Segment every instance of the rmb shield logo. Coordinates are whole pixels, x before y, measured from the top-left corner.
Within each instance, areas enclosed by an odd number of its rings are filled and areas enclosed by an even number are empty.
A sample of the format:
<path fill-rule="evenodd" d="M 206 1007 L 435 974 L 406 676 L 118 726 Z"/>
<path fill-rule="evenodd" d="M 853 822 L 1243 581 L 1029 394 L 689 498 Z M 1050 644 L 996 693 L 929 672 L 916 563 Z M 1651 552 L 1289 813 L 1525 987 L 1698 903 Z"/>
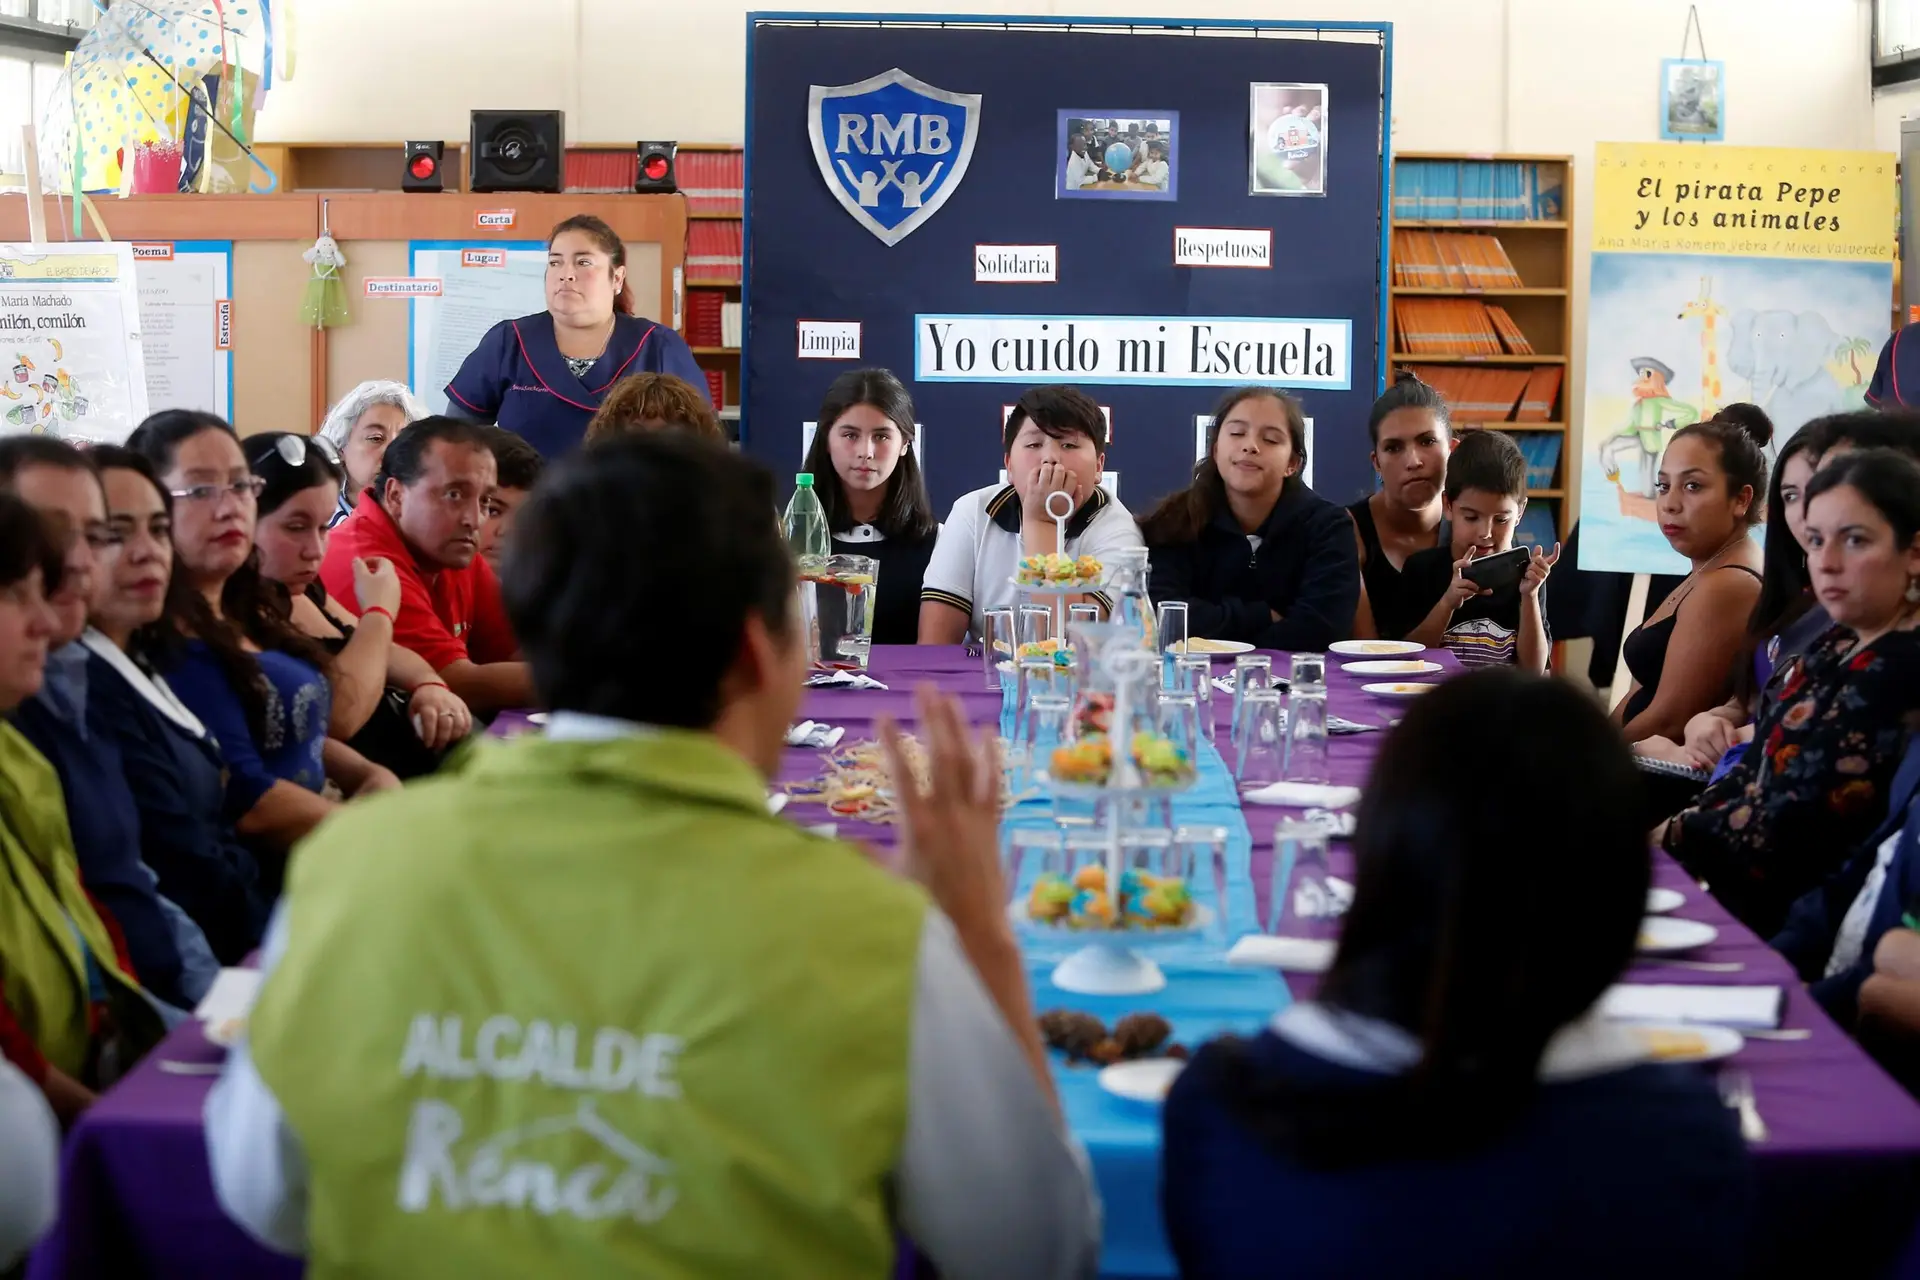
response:
<path fill-rule="evenodd" d="M 895 245 L 936 213 L 964 178 L 976 143 L 982 95 L 940 90 L 896 68 L 852 85 L 810 87 L 808 127 L 816 162 L 832 193 L 852 216 L 888 246 Z"/>

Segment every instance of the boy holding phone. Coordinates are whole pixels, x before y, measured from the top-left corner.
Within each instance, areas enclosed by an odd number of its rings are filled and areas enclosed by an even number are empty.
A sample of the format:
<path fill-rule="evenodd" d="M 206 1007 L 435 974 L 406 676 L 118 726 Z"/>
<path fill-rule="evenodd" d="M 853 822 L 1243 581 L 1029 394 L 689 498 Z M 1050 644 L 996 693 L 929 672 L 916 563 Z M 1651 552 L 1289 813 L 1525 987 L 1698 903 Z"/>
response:
<path fill-rule="evenodd" d="M 1405 637 L 1429 647 L 1446 647 L 1468 668 L 1511 663 L 1538 674 L 1546 672 L 1550 645 L 1540 591 L 1561 551 L 1557 542 L 1551 553 L 1512 545 L 1526 502 L 1526 463 L 1517 445 L 1499 431 L 1478 430 L 1464 436 L 1450 457 L 1443 491 L 1445 511 L 1451 523 L 1451 544 L 1418 552 L 1406 560 L 1403 575 L 1408 602 L 1432 601 L 1422 622 Z"/>

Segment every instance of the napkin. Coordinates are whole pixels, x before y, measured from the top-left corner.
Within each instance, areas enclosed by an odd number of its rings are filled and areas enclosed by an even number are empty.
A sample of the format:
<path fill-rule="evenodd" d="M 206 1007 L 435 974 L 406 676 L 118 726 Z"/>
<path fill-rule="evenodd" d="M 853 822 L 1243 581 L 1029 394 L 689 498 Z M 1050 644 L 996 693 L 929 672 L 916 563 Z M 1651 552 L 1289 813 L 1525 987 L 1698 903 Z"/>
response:
<path fill-rule="evenodd" d="M 1359 788 L 1292 782 L 1278 782 L 1243 794 L 1241 798 L 1244 804 L 1326 809 L 1346 809 L 1357 803 L 1361 795 Z"/>
<path fill-rule="evenodd" d="M 1778 1029 L 1784 1009 L 1784 991 L 1779 985 L 1719 986 L 1676 984 L 1645 984 L 1621 983 L 1609 989 L 1600 1000 L 1600 1015 L 1617 1020 L 1702 1024 L 1751 1029 Z"/>
<path fill-rule="evenodd" d="M 214 1025 L 229 1021 L 244 1020 L 248 1015 L 259 989 L 263 975 L 257 969 L 223 968 L 194 1012 L 195 1018 L 205 1024 Z"/>
<path fill-rule="evenodd" d="M 844 727 L 831 727 L 825 724 L 808 720 L 792 727 L 787 731 L 786 744 L 792 747 L 829 750 L 838 745 L 845 733 Z"/>
<path fill-rule="evenodd" d="M 1240 938 L 1227 953 L 1227 963 L 1240 966 L 1278 968 L 1284 971 L 1302 973 L 1320 973 L 1329 969 L 1335 950 L 1335 942 L 1331 939 L 1317 939 L 1263 935 L 1251 935 Z"/>
<path fill-rule="evenodd" d="M 807 682 L 808 688 L 841 687 L 856 689 L 872 689 L 887 690 L 889 686 L 866 675 L 849 672 L 823 672 L 813 676 Z"/>

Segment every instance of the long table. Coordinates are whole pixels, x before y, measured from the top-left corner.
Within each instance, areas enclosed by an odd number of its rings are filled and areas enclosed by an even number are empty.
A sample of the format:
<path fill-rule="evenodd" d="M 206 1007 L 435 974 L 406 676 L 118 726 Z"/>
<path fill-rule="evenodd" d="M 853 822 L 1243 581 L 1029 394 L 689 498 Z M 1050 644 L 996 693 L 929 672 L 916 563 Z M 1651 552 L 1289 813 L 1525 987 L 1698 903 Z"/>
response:
<path fill-rule="evenodd" d="M 1735 1061 L 1750 1072 L 1771 1138 L 1753 1150 L 1762 1205 L 1755 1251 L 1769 1274 L 1865 1274 L 1833 1263 L 1906 1240 L 1920 1206 L 1920 1108 L 1813 1005 L 1780 958 L 1729 916 L 1672 862 L 1656 854 L 1655 881 L 1688 895 L 1677 914 L 1716 925 L 1721 936 L 1691 958 L 1742 963 L 1736 975 L 1702 974 L 1654 964 L 1635 964 L 1630 980 L 1675 982 L 1778 983 L 1789 991 L 1785 1027 L 1807 1029 L 1808 1039 L 1790 1042 L 1751 1041 Z M 31 1279 L 148 1277 L 229 1279 L 299 1275 L 300 1265 L 256 1247 L 223 1217 L 211 1193 L 200 1114 L 211 1078 L 179 1071 L 218 1064 L 222 1053 L 190 1025 L 178 1030 L 85 1117 L 68 1142 L 63 1173 L 61 1224 L 31 1259 Z M 1157 1209 L 1158 1119 L 1154 1112 L 1104 1095 L 1087 1069 L 1055 1064 L 1068 1121 L 1090 1152 L 1106 1206 L 1103 1275 L 1172 1276 Z M 1162 1012 L 1186 1044 L 1226 1030 L 1254 1031 L 1291 999 L 1311 995 L 1316 979 L 1229 968 L 1205 945 L 1155 952 L 1170 981 L 1165 991 L 1144 998 L 1090 998 L 1057 991 L 1047 977 L 1059 952 L 1035 946 L 1030 967 L 1037 1007 L 1081 1007 L 1110 1021 L 1136 1009 Z M 882 714 L 912 725 L 912 687 L 926 681 L 957 695 L 974 724 L 993 723 L 1001 696 L 986 688 L 981 662 L 958 648 L 875 648 L 871 671 L 889 690 L 810 690 L 801 714 L 846 728 L 849 741 L 870 737 Z M 1249 808 L 1243 812 L 1246 866 L 1263 920 L 1273 858 L 1272 829 L 1290 810 Z M 1368 696 L 1330 660 L 1330 705 L 1334 715 L 1384 727 L 1403 708 Z M 1335 782 L 1361 785 L 1381 737 L 1372 733 L 1332 739 L 1329 762 Z M 887 857 L 898 847 L 895 828 L 840 818 L 798 803 L 788 810 L 797 823 L 837 822 L 841 836 L 863 841 Z M 789 750 L 780 777 L 795 782 L 820 772 L 817 752 Z M 1334 870 L 1350 868 L 1349 851 L 1335 844 Z M 523 728 L 523 718 L 505 717 L 497 729 Z M 1542 856 L 1553 855 L 1552 833 L 1542 833 Z"/>

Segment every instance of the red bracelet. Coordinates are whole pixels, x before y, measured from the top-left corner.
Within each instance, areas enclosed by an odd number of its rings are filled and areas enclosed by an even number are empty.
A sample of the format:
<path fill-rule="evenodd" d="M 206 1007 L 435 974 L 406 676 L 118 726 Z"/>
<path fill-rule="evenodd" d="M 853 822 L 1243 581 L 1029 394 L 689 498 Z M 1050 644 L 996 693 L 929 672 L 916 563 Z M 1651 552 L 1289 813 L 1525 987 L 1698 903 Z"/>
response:
<path fill-rule="evenodd" d="M 451 688 L 444 680 L 437 678 L 431 678 L 419 682 L 409 690 L 410 693 L 415 692 L 424 687 L 432 687 Z"/>
<path fill-rule="evenodd" d="M 395 615 L 384 606 L 376 605 L 362 610 L 362 617 L 375 614 L 386 617 L 390 624 L 396 623 Z"/>

